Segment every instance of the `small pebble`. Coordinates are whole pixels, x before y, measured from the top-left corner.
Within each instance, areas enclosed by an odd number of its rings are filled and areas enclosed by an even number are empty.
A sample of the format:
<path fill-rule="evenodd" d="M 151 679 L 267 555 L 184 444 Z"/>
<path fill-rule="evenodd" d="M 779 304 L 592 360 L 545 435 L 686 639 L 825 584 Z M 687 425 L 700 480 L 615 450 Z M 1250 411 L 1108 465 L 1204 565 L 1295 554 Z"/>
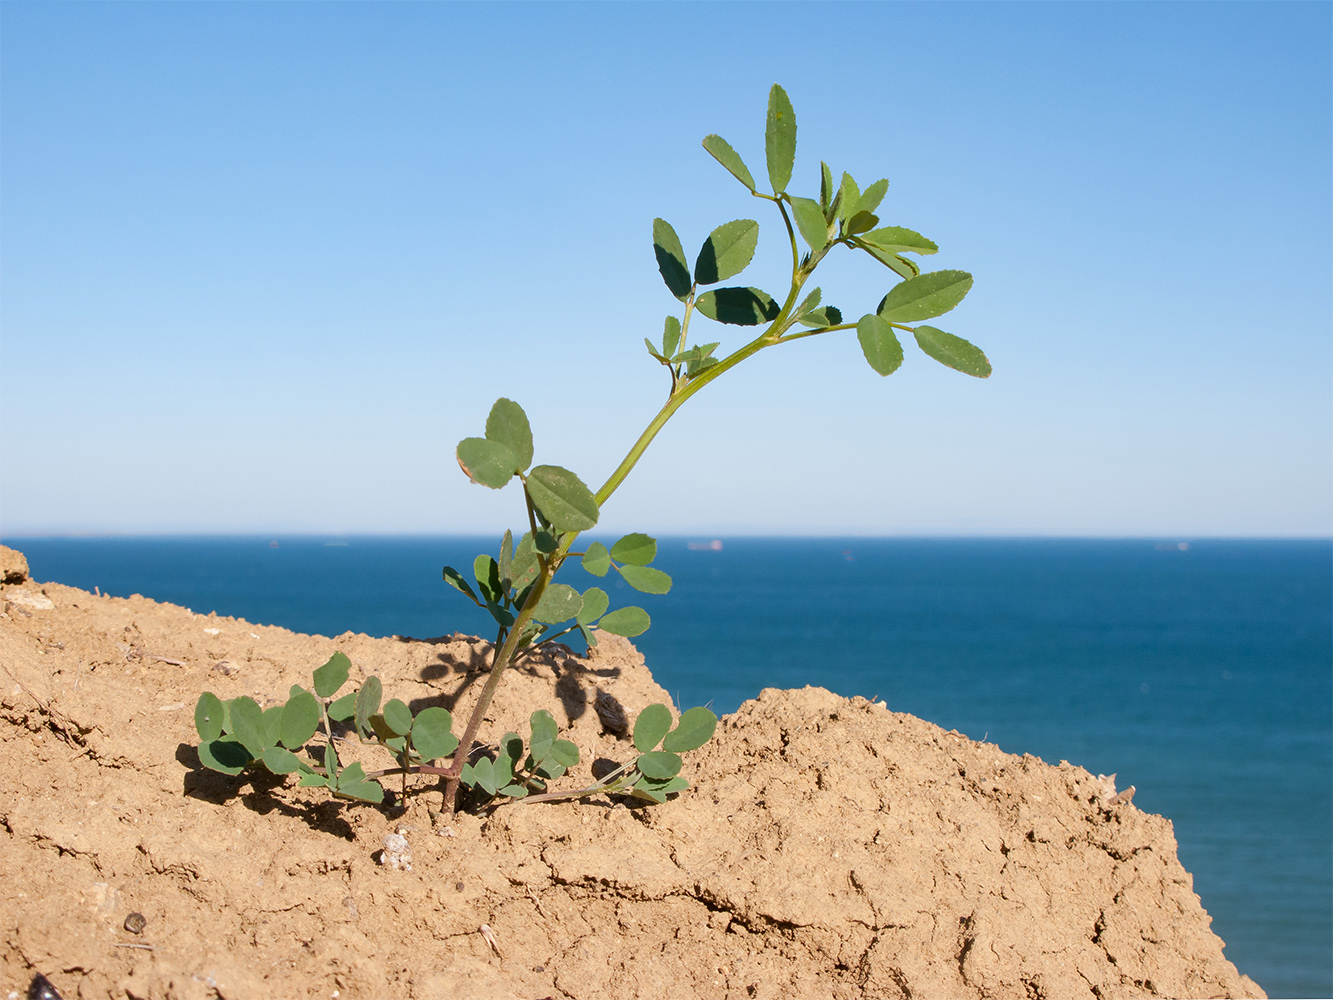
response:
<path fill-rule="evenodd" d="M 461 892 L 465 891 L 465 883 L 462 881 L 458 881 L 456 884 L 456 891 Z"/>
<path fill-rule="evenodd" d="M 147 922 L 145 917 L 140 912 L 131 912 L 126 918 L 123 925 L 125 930 L 134 934 L 140 934 L 144 931 Z"/>

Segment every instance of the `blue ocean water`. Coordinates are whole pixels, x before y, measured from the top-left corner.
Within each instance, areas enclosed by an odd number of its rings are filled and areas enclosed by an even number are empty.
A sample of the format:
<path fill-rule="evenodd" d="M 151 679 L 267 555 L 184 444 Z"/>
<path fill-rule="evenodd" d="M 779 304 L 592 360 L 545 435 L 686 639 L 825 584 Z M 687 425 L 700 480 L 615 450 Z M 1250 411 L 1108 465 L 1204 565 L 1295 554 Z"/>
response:
<path fill-rule="evenodd" d="M 1259 541 L 1008 540 L 726 539 L 719 548 L 664 538 L 656 564 L 676 578 L 671 594 L 653 598 L 571 571 L 575 586 L 603 585 L 617 603 L 640 603 L 653 615 L 654 627 L 636 640 L 655 675 L 682 706 L 706 703 L 725 713 L 766 686 L 822 685 L 847 695 L 879 696 L 893 708 L 1052 762 L 1064 759 L 1138 787 L 1135 804 L 1173 819 L 1181 856 L 1233 962 L 1274 996 L 1333 996 L 1333 542 Z M 440 581 L 442 564 L 465 568 L 494 541 L 463 538 L 143 538 L 6 540 L 27 554 L 35 577 L 125 596 L 131 593 L 307 632 L 434 636 L 458 630 L 489 634 L 489 619 Z"/>

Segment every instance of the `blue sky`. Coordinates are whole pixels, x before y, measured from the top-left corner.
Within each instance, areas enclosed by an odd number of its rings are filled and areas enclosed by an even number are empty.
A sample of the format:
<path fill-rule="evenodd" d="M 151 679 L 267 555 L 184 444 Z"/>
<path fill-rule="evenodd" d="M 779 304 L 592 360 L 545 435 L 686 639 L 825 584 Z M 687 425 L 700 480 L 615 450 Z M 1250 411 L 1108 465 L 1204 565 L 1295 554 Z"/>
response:
<path fill-rule="evenodd" d="M 941 245 L 929 268 L 965 268 L 977 278 L 968 300 L 937 324 L 985 348 L 996 373 L 983 383 L 942 368 L 910 346 L 903 369 L 884 380 L 867 368 L 852 334 L 831 334 L 764 352 L 708 388 L 679 413 L 602 515 L 604 527 L 670 533 L 1133 535 L 1326 535 L 1333 531 L 1333 157 L 1329 4 L 137 4 L 5 2 L 0 18 L 0 532 L 475 532 L 518 522 L 521 498 L 468 484 L 452 459 L 457 440 L 478 433 L 496 396 L 516 398 L 533 419 L 539 462 L 567 465 L 596 488 L 657 409 L 667 385 L 642 346 L 674 304 L 652 260 L 651 219 L 667 217 L 692 254 L 712 227 L 736 217 L 760 220 L 760 250 L 744 282 L 783 292 L 786 250 L 780 220 L 699 148 L 705 133 L 723 134 L 762 178 L 765 95 L 776 80 L 791 94 L 799 129 L 794 194 L 816 194 L 819 159 L 866 182 L 890 178 L 883 222 L 917 229 Z M 875 262 L 842 252 L 815 279 L 850 317 L 872 311 L 893 277 Z M 743 329 L 716 327 L 725 349 L 744 343 Z"/>

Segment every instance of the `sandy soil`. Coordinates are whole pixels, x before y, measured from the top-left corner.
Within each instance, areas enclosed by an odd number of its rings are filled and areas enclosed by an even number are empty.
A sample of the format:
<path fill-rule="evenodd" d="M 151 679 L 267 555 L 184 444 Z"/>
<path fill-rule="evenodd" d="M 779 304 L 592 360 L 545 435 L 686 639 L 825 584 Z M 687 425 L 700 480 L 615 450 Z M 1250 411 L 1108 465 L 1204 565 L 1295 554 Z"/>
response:
<path fill-rule="evenodd" d="M 0 918 L 0 995 L 24 996 L 35 974 L 44 973 L 64 998 L 580 998 L 975 998 L 1264 997 L 1226 958 L 1177 855 L 1170 821 L 1113 798 L 1114 787 L 1078 767 L 1015 756 L 882 706 L 817 689 L 767 690 L 721 722 L 715 741 L 685 759 L 693 788 L 662 807 L 634 808 L 603 798 L 571 804 L 515 805 L 445 821 L 433 783 L 404 809 L 347 804 L 280 778 L 236 780 L 200 768 L 191 711 L 201 690 L 273 703 L 339 648 L 353 660 L 354 676 L 379 675 L 387 696 L 466 712 L 477 692 L 488 643 L 461 635 L 429 639 L 309 636 L 133 597 L 121 600 L 27 579 L 20 555 L 0 551 Z M 603 732 L 591 701 L 600 688 L 630 710 L 668 699 L 630 643 L 608 636 L 590 660 L 559 652 L 509 675 L 493 708 L 492 738 L 548 706 L 583 752 L 576 780 L 598 759 L 626 760 L 630 746 Z M 384 836 L 400 832 L 411 845 L 411 871 L 379 864 Z M 145 918 L 138 934 L 125 928 L 131 912 Z"/>

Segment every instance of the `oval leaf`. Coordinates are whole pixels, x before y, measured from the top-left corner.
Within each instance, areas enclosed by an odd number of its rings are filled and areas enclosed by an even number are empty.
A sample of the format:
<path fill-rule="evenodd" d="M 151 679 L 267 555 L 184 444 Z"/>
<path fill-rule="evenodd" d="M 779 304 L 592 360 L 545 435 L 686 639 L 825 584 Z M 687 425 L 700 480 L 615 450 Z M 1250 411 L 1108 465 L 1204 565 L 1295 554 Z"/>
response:
<path fill-rule="evenodd" d="M 707 291 L 696 298 L 696 308 L 706 316 L 717 321 L 734 325 L 752 326 L 771 321 L 779 315 L 780 307 L 767 293 L 755 288 L 730 287 Z"/>
<path fill-rule="evenodd" d="M 630 586 L 641 592 L 660 595 L 668 593 L 672 585 L 672 578 L 666 573 L 655 568 L 629 564 L 616 568 Z"/>
<path fill-rule="evenodd" d="M 881 179 L 874 182 L 862 192 L 852 216 L 853 220 L 860 212 L 873 213 L 878 207 L 886 193 L 890 182 L 886 179 Z"/>
<path fill-rule="evenodd" d="M 812 250 L 817 251 L 824 249 L 829 241 L 828 227 L 823 210 L 818 203 L 810 199 L 792 197 L 791 202 L 794 217 L 800 233 Z"/>
<path fill-rule="evenodd" d="M 424 761 L 429 761 L 452 754 L 460 742 L 452 732 L 452 716 L 446 709 L 439 707 L 429 707 L 418 714 L 412 722 L 411 735 L 412 746 L 420 754 Z"/>
<path fill-rule="evenodd" d="M 669 290 L 679 299 L 683 301 L 688 297 L 692 286 L 689 271 L 681 242 L 673 228 L 664 220 L 658 218 L 653 221 L 654 249 L 660 272 Z"/>
<path fill-rule="evenodd" d="M 645 777 L 659 781 L 668 780 L 678 774 L 682 765 L 681 758 L 676 754 L 663 751 L 643 752 L 636 762 L 638 768 Z"/>
<path fill-rule="evenodd" d="M 759 226 L 755 220 L 733 220 L 716 228 L 706 240 L 696 261 L 695 270 L 695 281 L 700 284 L 713 284 L 732 277 L 744 270 L 752 260 L 757 245 Z"/>
<path fill-rule="evenodd" d="M 880 303 L 877 313 L 884 319 L 891 322 L 910 322 L 932 318 L 950 311 L 964 298 L 972 286 L 973 278 L 966 272 L 957 269 L 925 273 L 904 281 L 893 288 Z"/>
<path fill-rule="evenodd" d="M 532 615 L 534 620 L 552 624 L 566 621 L 577 616 L 582 605 L 582 596 L 571 586 L 564 584 L 548 584 L 542 594 Z"/>
<path fill-rule="evenodd" d="M 871 367 L 882 376 L 887 376 L 899 368 L 903 360 L 903 350 L 890 324 L 877 315 L 869 314 L 861 318 L 857 325 L 857 335 L 864 354 Z"/>
<path fill-rule="evenodd" d="M 503 443 L 482 438 L 467 438 L 460 442 L 456 451 L 457 463 L 473 482 L 495 489 L 503 488 L 520 468 L 519 460 L 513 449 Z"/>
<path fill-rule="evenodd" d="M 633 744 L 640 753 L 646 753 L 653 750 L 670 730 L 672 720 L 670 711 L 664 704 L 654 703 L 643 709 L 636 719 L 633 732 Z"/>
<path fill-rule="evenodd" d="M 531 744 L 535 746 L 542 744 L 548 745 L 554 742 L 558 733 L 558 726 L 552 713 L 545 709 L 540 709 L 533 712 L 530 717 L 531 737 Z"/>
<path fill-rule="evenodd" d="M 329 719 L 333 722 L 344 723 L 354 718 L 357 693 L 353 691 L 341 696 L 329 705 L 327 712 Z"/>
<path fill-rule="evenodd" d="M 669 359 L 675 354 L 679 346 L 681 330 L 681 324 L 678 318 L 668 315 L 665 320 L 662 347 L 662 356 Z"/>
<path fill-rule="evenodd" d="M 726 141 L 716 134 L 710 134 L 704 138 L 702 143 L 704 148 L 737 179 L 753 192 L 756 187 L 750 172 L 738 154 Z"/>
<path fill-rule="evenodd" d="M 582 531 L 595 527 L 598 517 L 598 508 L 592 493 L 576 475 L 564 468 L 553 466 L 537 466 L 528 474 L 527 489 L 534 503 L 548 521 L 558 529 L 564 531 Z"/>
<path fill-rule="evenodd" d="M 988 378 L 992 372 L 992 367 L 984 353 L 968 341 L 930 326 L 919 326 L 914 332 L 918 344 L 925 353 L 941 363 L 960 372 L 979 378 Z"/>
<path fill-rule="evenodd" d="M 399 699 L 392 699 L 384 705 L 382 715 L 387 726 L 396 736 L 405 736 L 412 730 L 413 718 L 411 712 L 407 705 Z"/>
<path fill-rule="evenodd" d="M 283 706 L 276 705 L 263 710 L 261 717 L 261 726 L 265 747 L 272 747 L 277 745 L 281 738 Z"/>
<path fill-rule="evenodd" d="M 289 774 L 294 773 L 300 768 L 300 760 L 288 750 L 277 747 L 269 747 L 264 750 L 261 759 L 266 768 L 274 774 Z"/>
<path fill-rule="evenodd" d="M 610 565 L 610 555 L 605 546 L 599 542 L 594 542 L 587 549 L 582 559 L 582 565 L 585 570 L 595 576 L 602 577 L 608 572 Z"/>
<path fill-rule="evenodd" d="M 662 746 L 664 750 L 678 753 L 698 749 L 712 738 L 718 721 L 716 715 L 707 707 L 694 707 L 683 713 L 676 727 L 663 739 Z"/>
<path fill-rule="evenodd" d="M 370 727 L 369 722 L 370 717 L 379 711 L 382 692 L 382 684 L 378 677 L 372 675 L 366 681 L 358 693 L 356 705 L 355 723 L 358 733 L 365 737 L 369 737 L 373 731 Z"/>
<path fill-rule="evenodd" d="M 610 557 L 620 563 L 627 563 L 640 566 L 646 566 L 655 558 L 657 551 L 656 539 L 645 534 L 636 532 L 623 536 L 611 547 Z"/>
<path fill-rule="evenodd" d="M 289 749 L 296 749 L 304 745 L 314 736 L 319 726 L 320 716 L 319 704 L 311 693 L 303 691 L 291 697 L 284 707 L 281 721 L 280 742 Z"/>
<path fill-rule="evenodd" d="M 775 83 L 770 90 L 766 122 L 765 143 L 768 174 L 775 194 L 782 193 L 791 179 L 796 146 L 796 123 L 793 110 L 786 92 Z"/>
<path fill-rule="evenodd" d="M 197 749 L 201 762 L 210 769 L 233 776 L 239 774 L 250 762 L 253 758 L 243 745 L 232 739 L 221 739 L 202 742 Z"/>
<path fill-rule="evenodd" d="M 486 420 L 485 439 L 505 445 L 516 455 L 519 471 L 524 470 L 530 465 L 533 457 L 533 440 L 528 418 L 519 404 L 506 398 L 500 398 L 494 404 Z"/>
<path fill-rule="evenodd" d="M 223 720 L 223 708 L 221 700 L 211 692 L 204 692 L 199 698 L 196 706 L 194 718 L 197 731 L 202 742 L 210 742 L 219 738 L 222 732 Z"/>
<path fill-rule="evenodd" d="M 938 245 L 916 232 L 902 227 L 885 227 L 862 234 L 859 240 L 890 252 L 913 252 L 924 255 L 933 254 L 938 251 Z"/>
<path fill-rule="evenodd" d="M 265 742 L 263 732 L 262 713 L 257 703 L 246 695 L 232 700 L 229 704 L 229 713 L 233 736 L 250 752 L 252 757 L 258 757 L 263 751 Z"/>
<path fill-rule="evenodd" d="M 331 698 L 346 681 L 349 675 L 351 664 L 349 658 L 340 651 L 336 651 L 326 663 L 313 672 L 314 687 L 317 695 L 322 698 Z"/>
<path fill-rule="evenodd" d="M 589 625 L 605 614 L 609 606 L 609 595 L 599 587 L 591 587 L 582 596 L 580 609 L 576 616 L 577 622 L 581 625 Z"/>
<path fill-rule="evenodd" d="M 636 605 L 618 609 L 603 616 L 597 623 L 598 628 L 614 634 L 629 638 L 642 634 L 650 627 L 651 620 L 646 611 Z"/>
<path fill-rule="evenodd" d="M 475 603 L 480 603 L 476 595 L 470 586 L 458 571 L 452 567 L 446 565 L 443 569 L 443 577 L 444 581 L 466 595 Z"/>

